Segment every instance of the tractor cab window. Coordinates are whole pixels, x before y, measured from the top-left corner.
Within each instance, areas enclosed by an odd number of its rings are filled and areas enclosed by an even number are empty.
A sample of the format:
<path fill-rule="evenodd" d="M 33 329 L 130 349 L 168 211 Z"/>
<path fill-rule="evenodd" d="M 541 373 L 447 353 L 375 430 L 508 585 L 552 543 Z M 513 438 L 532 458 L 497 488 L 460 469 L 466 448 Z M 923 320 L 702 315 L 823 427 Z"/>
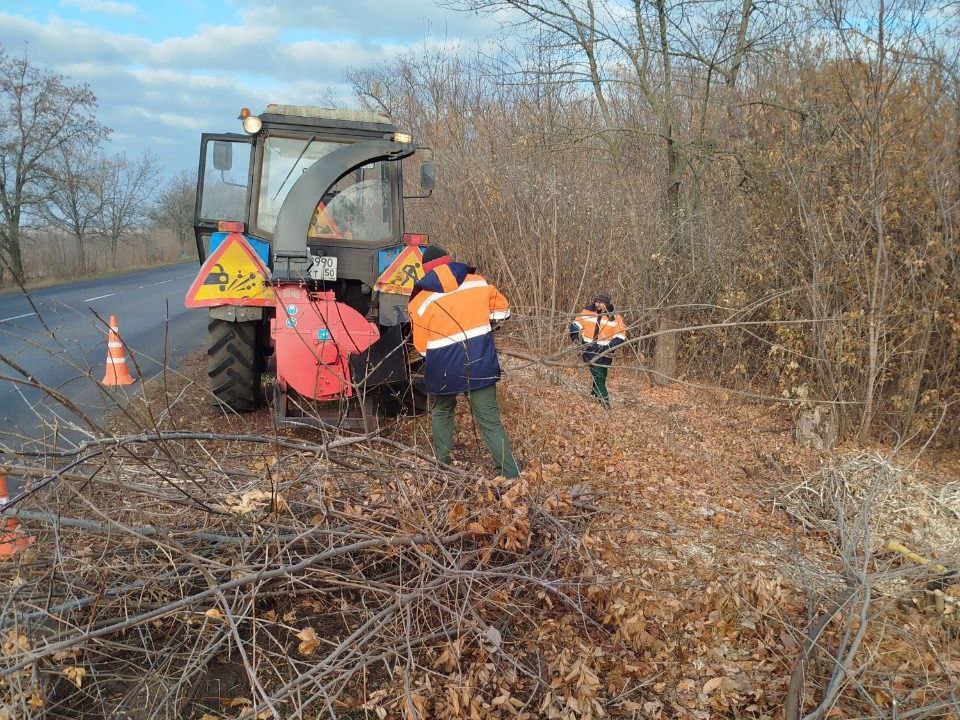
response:
<path fill-rule="evenodd" d="M 309 238 L 378 242 L 387 241 L 394 237 L 392 196 L 390 166 L 385 162 L 377 162 L 363 167 L 341 178 L 318 203 L 308 231 Z M 268 137 L 264 143 L 256 225 L 264 231 L 273 233 L 283 201 L 297 179 L 318 159 L 338 149 L 339 143 L 317 140 Z"/>
<path fill-rule="evenodd" d="M 200 213 L 200 220 L 210 220 L 247 221 L 247 206 L 251 145 L 248 141 L 233 141 L 221 139 L 205 142 L 203 180 Z"/>

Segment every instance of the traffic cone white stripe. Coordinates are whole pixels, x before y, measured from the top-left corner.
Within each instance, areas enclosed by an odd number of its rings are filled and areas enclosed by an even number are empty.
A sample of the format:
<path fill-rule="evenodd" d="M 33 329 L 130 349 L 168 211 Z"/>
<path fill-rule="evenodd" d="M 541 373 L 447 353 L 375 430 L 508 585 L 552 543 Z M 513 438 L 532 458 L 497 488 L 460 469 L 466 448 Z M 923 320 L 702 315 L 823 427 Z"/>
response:
<path fill-rule="evenodd" d="M 107 343 L 106 369 L 102 384 L 109 386 L 117 386 L 133 384 L 135 380 L 130 374 L 126 366 L 125 348 L 119 335 L 118 324 L 115 316 L 110 316 L 109 323 L 110 330 L 108 334 Z"/>

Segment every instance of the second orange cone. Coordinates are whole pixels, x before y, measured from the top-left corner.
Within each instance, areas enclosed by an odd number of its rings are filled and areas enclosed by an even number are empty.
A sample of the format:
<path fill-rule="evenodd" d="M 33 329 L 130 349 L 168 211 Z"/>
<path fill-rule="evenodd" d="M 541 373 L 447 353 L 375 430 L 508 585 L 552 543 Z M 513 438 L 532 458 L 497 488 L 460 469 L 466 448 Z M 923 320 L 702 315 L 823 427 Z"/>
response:
<path fill-rule="evenodd" d="M 17 519 L 12 516 L 4 520 L 0 517 L 0 560 L 12 557 L 15 553 L 31 544 L 35 538 L 25 536 L 19 532 Z M 9 501 L 6 479 L 5 475 L 0 475 L 0 507 L 5 506 Z"/>
<path fill-rule="evenodd" d="M 106 369 L 102 384 L 108 386 L 119 386 L 132 384 L 137 381 L 131 376 L 127 365 L 125 348 L 120 338 L 117 318 L 112 314 L 109 319 L 109 329 L 107 346 Z"/>

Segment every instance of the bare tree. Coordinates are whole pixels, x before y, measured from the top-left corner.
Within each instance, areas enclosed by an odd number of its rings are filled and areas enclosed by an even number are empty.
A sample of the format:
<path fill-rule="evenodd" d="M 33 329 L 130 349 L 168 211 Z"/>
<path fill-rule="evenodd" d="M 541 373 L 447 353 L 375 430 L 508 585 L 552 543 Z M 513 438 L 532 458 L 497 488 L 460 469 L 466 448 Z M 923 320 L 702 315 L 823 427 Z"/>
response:
<path fill-rule="evenodd" d="M 51 162 L 44 203 L 40 208 L 40 215 L 52 226 L 70 235 L 74 240 L 76 248 L 76 272 L 81 275 L 86 269 L 85 245 L 92 233 L 96 232 L 103 208 L 103 160 L 88 147 L 63 146 L 54 153 L 55 159 Z"/>
<path fill-rule="evenodd" d="M 737 84 L 748 56 L 776 34 L 782 23 L 783 6 L 772 2 L 761 5 L 753 0 L 723 0 L 716 2 L 649 0 L 621 3 L 610 0 L 467 0 L 464 4 L 474 10 L 512 10 L 536 30 L 552 34 L 555 46 L 568 60 L 558 67 L 557 80 L 585 85 L 594 96 L 602 118 L 601 137 L 619 174 L 625 179 L 620 185 L 621 201 L 632 207 L 630 234 L 637 236 L 636 188 L 630 185 L 627 171 L 639 151 L 652 143 L 660 149 L 662 164 L 657 181 L 660 193 L 663 232 L 660 267 L 655 275 L 658 294 L 668 302 L 678 289 L 678 278 L 695 272 L 699 240 L 697 179 L 720 157 L 731 154 L 724 131 L 736 98 Z M 677 342 L 669 330 L 676 325 L 672 312 L 660 316 L 661 343 L 657 351 L 657 377 L 667 382 L 675 373 Z"/>
<path fill-rule="evenodd" d="M 860 443 L 867 443 L 874 417 L 875 400 L 885 359 L 882 345 L 888 331 L 889 299 L 892 290 L 886 208 L 890 182 L 887 171 L 891 135 L 900 130 L 892 125 L 888 106 L 899 78 L 907 69 L 907 54 L 917 37 L 917 31 L 928 8 L 926 0 L 879 0 L 878 4 L 828 0 L 821 8 L 852 68 L 863 75 L 857 88 L 842 77 L 856 119 L 852 135 L 861 151 L 865 170 L 861 212 L 863 224 L 870 240 L 861 247 L 871 268 L 864 282 L 866 290 L 867 360 L 863 393 L 863 410 L 858 435 Z"/>
<path fill-rule="evenodd" d="M 151 207 L 151 202 L 159 176 L 159 164 L 155 156 L 148 153 L 136 160 L 129 160 L 125 154 L 118 155 L 104 162 L 103 183 L 103 209 L 101 215 L 102 233 L 109 244 L 112 262 L 116 263 L 119 245 L 123 237 L 130 232 L 141 229 Z"/>
<path fill-rule="evenodd" d="M 525 346 L 538 352 L 562 352 L 569 315 L 593 288 L 611 288 L 637 342 L 637 359 L 657 377 L 685 375 L 810 402 L 846 438 L 862 425 L 867 384 L 873 378 L 871 437 L 895 427 L 904 436 L 929 431 L 948 407 L 943 427 L 960 427 L 955 280 L 958 266 L 957 123 L 960 118 L 955 65 L 945 54 L 926 51 L 934 60 L 913 59 L 934 39 L 916 31 L 912 40 L 904 37 L 914 0 L 885 0 L 886 60 L 882 90 L 875 84 L 877 64 L 848 54 L 823 12 L 804 19 L 820 21 L 816 44 L 806 34 L 775 40 L 761 23 L 749 25 L 735 88 L 714 79 L 703 114 L 707 73 L 692 73 L 687 59 L 675 57 L 677 138 L 682 155 L 680 232 L 671 246 L 664 210 L 666 161 L 655 114 L 607 49 L 597 67 L 610 117 L 619 125 L 611 131 L 592 86 L 572 70 L 583 52 L 566 48 L 542 25 L 529 25 L 528 45 L 507 45 L 493 57 L 422 51 L 350 75 L 360 105 L 390 114 L 437 154 L 439 179 L 433 198 L 405 206 L 406 227 L 426 233 L 495 276 L 514 302 L 538 320 L 517 325 Z M 855 20 L 848 30 L 851 50 L 866 49 L 872 26 Z M 883 225 L 881 273 L 875 276 L 879 223 Z M 869 121 L 881 100 L 879 142 Z M 871 181 L 868 163 L 871 141 L 878 165 Z M 871 316 L 875 318 L 875 351 L 871 360 Z M 807 30 L 788 18 L 786 30 Z"/>
<path fill-rule="evenodd" d="M 71 85 L 66 77 L 35 66 L 25 57 L 14 59 L 0 50 L 0 261 L 18 278 L 23 278 L 23 264 L 21 250 L 21 228 L 26 215 L 38 209 L 51 163 L 61 149 L 80 144 L 96 143 L 110 132 L 95 119 L 96 97 L 87 85 Z"/>
<path fill-rule="evenodd" d="M 193 175 L 185 171 L 181 171 L 163 186 L 149 211 L 150 217 L 155 226 L 170 230 L 179 242 L 179 246 L 184 254 L 188 253 L 193 244 L 193 220 L 196 197 L 196 181 Z"/>

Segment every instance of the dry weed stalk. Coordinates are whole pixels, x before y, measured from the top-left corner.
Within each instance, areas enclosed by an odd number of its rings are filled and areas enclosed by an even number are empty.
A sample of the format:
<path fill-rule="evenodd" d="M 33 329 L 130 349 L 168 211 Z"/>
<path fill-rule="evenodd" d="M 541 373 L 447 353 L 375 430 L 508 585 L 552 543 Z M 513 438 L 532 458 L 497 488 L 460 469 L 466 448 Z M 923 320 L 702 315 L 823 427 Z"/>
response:
<path fill-rule="evenodd" d="M 824 537 L 827 562 L 803 561 L 810 620 L 802 634 L 802 647 L 793 668 L 784 706 L 784 720 L 813 720 L 852 712 L 851 707 L 871 718 L 948 717 L 960 712 L 960 705 L 948 649 L 956 632 L 957 618 L 943 615 L 925 620 L 912 615 L 912 599 L 924 590 L 922 580 L 942 586 L 956 584 L 956 574 L 932 574 L 921 566 L 904 565 L 884 551 L 883 541 L 902 532 L 903 521 L 918 521 L 917 499 L 930 496 L 927 490 L 915 487 L 912 476 L 878 453 L 864 452 L 841 457 L 782 492 L 779 504 L 805 528 Z M 894 658 L 903 656 L 896 674 L 889 671 Z"/>
<path fill-rule="evenodd" d="M 28 479 L 28 494 L 8 510 L 38 541 L 14 563 L 0 566 L 3 583 L 0 706 L 14 717 L 190 717 L 208 710 L 241 718 L 334 716 L 361 706 L 379 714 L 389 708 L 408 717 L 424 717 L 422 685 L 437 671 L 424 661 L 425 651 L 451 654 L 453 661 L 468 649 L 519 677 L 532 703 L 541 683 L 522 642 L 545 592 L 569 612 L 582 613 L 578 588 L 564 579 L 575 576 L 583 555 L 579 539 L 590 512 L 567 493 L 528 481 L 489 480 L 423 460 L 417 452 L 384 438 L 343 438 L 324 444 L 271 436 L 179 432 L 107 437 L 87 442 L 57 458 L 58 471 L 23 461 L 8 467 Z"/>

